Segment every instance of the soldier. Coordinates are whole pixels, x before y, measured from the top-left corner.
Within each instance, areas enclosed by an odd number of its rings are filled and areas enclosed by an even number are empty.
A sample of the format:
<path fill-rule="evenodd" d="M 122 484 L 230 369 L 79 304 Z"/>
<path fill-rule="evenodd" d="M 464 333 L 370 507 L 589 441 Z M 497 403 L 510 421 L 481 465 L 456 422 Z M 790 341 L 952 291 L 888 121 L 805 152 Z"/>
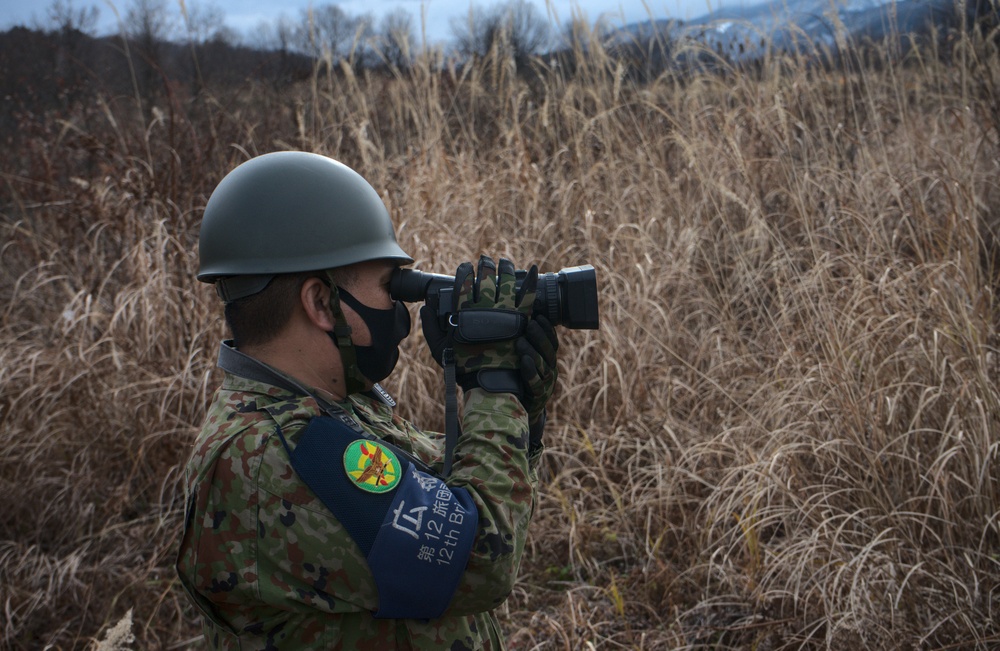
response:
<path fill-rule="evenodd" d="M 536 270 L 516 289 L 513 263 L 482 257 L 476 270 L 468 262 L 459 267 L 453 292 L 456 315 L 514 315 L 527 325 L 516 338 L 469 345 L 425 306 L 420 312 L 424 334 L 439 363 L 444 350 L 454 351 L 454 366 L 464 397 L 462 432 L 446 465 L 444 435 L 422 431 L 393 413 L 391 397 L 378 385 L 396 366 L 399 343 L 411 330 L 408 309 L 389 295 L 389 281 L 395 269 L 413 261 L 398 245 L 387 210 L 375 190 L 353 170 L 329 158 L 301 152 L 281 152 L 253 158 L 228 174 L 210 197 L 201 227 L 199 280 L 215 283 L 233 339 L 222 343 L 218 363 L 225 373 L 187 467 L 185 526 L 177 566 L 183 586 L 202 614 L 206 638 L 212 649 L 503 649 L 503 638 L 493 610 L 505 600 L 515 581 L 535 498 L 545 404 L 555 386 L 557 339 L 550 323 L 531 314 Z"/>

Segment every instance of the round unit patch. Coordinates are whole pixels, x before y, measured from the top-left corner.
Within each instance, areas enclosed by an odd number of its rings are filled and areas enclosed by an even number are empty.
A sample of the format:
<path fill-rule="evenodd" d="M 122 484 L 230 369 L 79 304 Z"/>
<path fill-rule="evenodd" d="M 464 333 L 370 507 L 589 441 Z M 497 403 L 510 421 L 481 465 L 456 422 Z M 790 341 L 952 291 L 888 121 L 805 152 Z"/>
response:
<path fill-rule="evenodd" d="M 344 454 L 344 466 L 348 476 L 357 487 L 365 491 L 375 493 L 384 493 L 390 491 L 396 487 L 400 481 L 400 465 L 394 453 L 386 447 L 375 442 L 364 440 L 357 440 L 350 444 Z"/>

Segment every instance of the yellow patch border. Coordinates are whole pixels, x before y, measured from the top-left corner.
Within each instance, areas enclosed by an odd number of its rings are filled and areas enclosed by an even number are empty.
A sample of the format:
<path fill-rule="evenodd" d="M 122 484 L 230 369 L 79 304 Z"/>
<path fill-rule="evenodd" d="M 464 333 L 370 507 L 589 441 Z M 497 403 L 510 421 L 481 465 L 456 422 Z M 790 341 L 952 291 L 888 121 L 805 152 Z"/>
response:
<path fill-rule="evenodd" d="M 370 493 L 381 494 L 392 491 L 401 481 L 401 466 L 395 454 L 387 447 L 377 442 L 362 439 L 353 442 L 345 449 L 343 460 L 345 470 L 352 483 L 360 489 Z"/>

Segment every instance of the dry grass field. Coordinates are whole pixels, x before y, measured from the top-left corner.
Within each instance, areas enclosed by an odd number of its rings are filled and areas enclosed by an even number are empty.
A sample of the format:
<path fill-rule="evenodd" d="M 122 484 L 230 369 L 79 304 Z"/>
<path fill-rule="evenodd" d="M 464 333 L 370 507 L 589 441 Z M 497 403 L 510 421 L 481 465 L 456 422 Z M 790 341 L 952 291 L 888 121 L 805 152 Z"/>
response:
<path fill-rule="evenodd" d="M 200 628 L 171 570 L 181 521 L 183 464 L 219 375 L 213 360 L 224 329 L 215 293 L 194 279 L 200 211 L 224 173 L 252 155 L 285 148 L 322 152 L 355 167 L 382 193 L 403 244 L 423 270 L 445 273 L 484 251 L 551 270 L 588 262 L 598 268 L 603 326 L 599 331 L 562 331 L 560 386 L 554 401 L 540 498 L 518 586 L 501 612 L 511 649 L 995 649 L 1000 647 L 1000 310 L 996 293 L 1000 279 L 1000 69 L 994 42 L 961 36 L 900 60 L 886 48 L 850 52 L 842 68 L 826 68 L 805 57 L 773 56 L 751 71 L 719 64 L 715 73 L 668 73 L 640 84 L 598 46 L 575 54 L 573 76 L 544 65 L 528 80 L 497 60 L 438 72 L 434 60 L 388 76 L 318 68 L 312 79 L 278 89 L 263 83 L 193 97 L 172 86 L 153 103 L 139 96 L 97 97 L 47 115 L 23 115 L 0 160 L 0 649 L 198 649 Z M 387 383 L 405 415 L 430 430 L 443 426 L 442 383 L 415 327 L 400 367 Z"/>

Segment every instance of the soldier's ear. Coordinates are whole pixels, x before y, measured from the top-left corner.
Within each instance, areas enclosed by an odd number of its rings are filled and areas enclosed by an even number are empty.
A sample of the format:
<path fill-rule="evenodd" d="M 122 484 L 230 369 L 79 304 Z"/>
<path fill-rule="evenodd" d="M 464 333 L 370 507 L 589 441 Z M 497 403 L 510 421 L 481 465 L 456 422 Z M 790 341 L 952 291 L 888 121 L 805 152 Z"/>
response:
<path fill-rule="evenodd" d="M 316 326 L 325 331 L 333 331 L 335 324 L 335 319 L 330 305 L 331 293 L 329 288 L 321 279 L 314 277 L 306 280 L 303 284 L 300 291 L 300 303 L 308 319 Z"/>

